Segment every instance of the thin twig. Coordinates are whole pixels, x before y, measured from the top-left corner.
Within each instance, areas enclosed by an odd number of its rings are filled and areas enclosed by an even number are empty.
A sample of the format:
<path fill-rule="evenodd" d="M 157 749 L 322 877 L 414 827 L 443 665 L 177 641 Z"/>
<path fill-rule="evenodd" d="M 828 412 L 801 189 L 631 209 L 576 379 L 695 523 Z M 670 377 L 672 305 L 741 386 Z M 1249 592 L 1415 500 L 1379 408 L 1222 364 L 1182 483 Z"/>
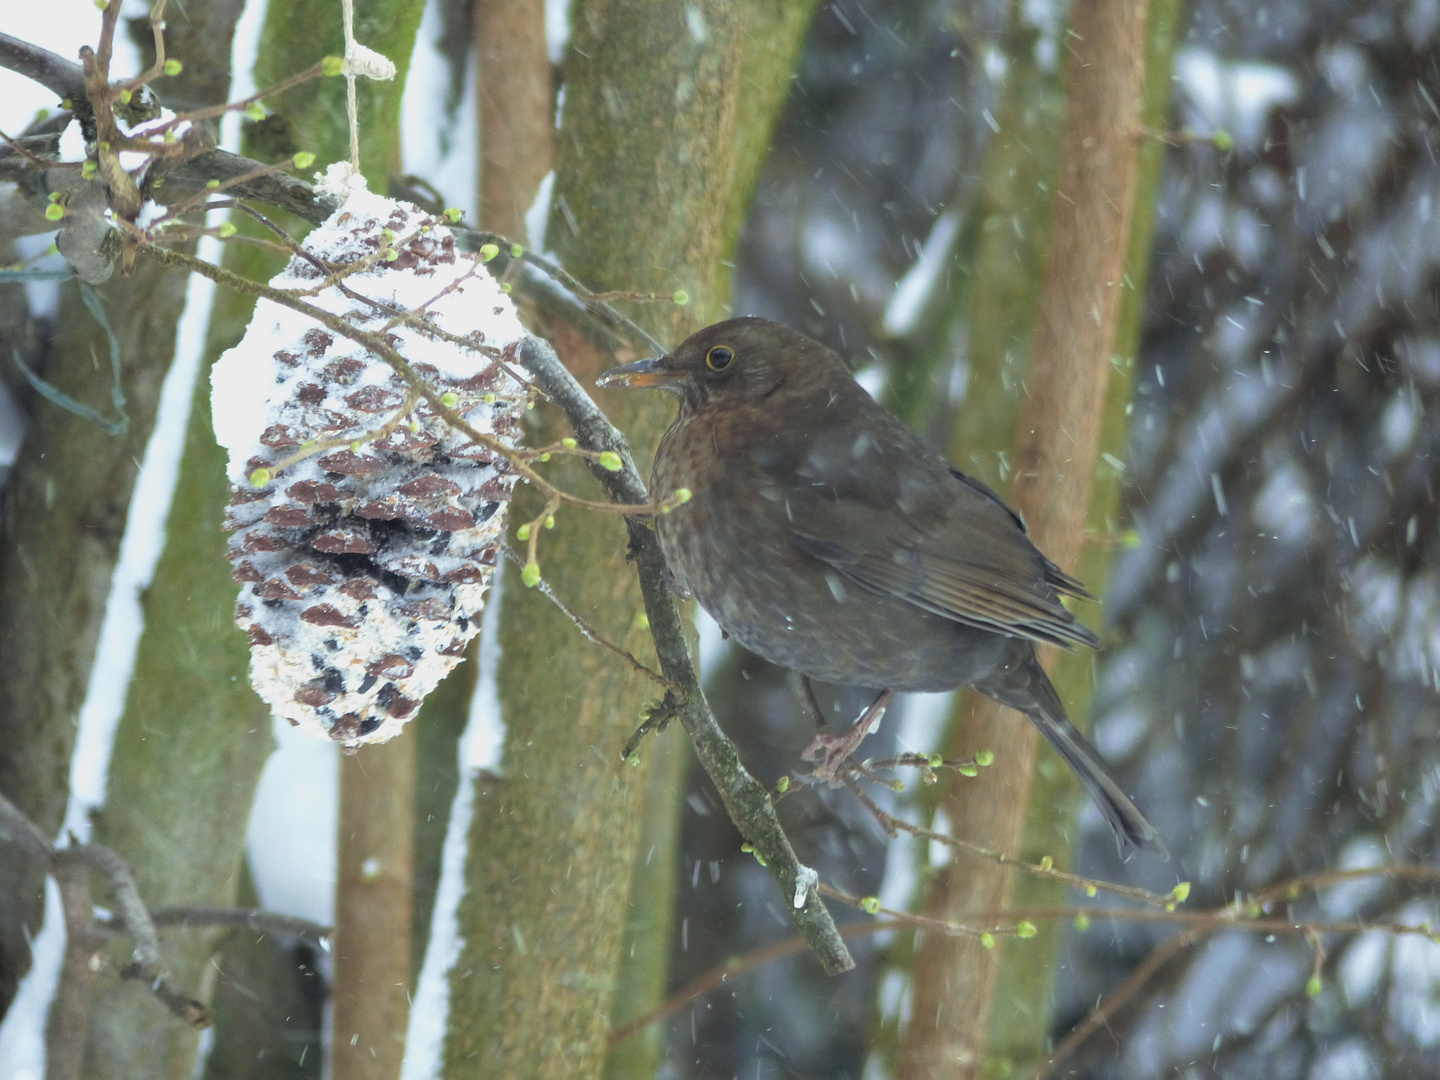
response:
<path fill-rule="evenodd" d="M 185 121 L 193 122 L 223 115 L 229 112 L 241 111 L 253 104 L 313 80 L 323 77 L 323 63 L 317 63 L 311 67 L 259 90 L 247 97 L 233 102 L 203 108 L 179 114 L 164 127 L 155 129 L 161 131 Z M 250 169 L 264 169 L 263 165 L 254 161 L 247 163 Z"/>
<path fill-rule="evenodd" d="M 120 973 L 123 977 L 141 980 L 173 1012 L 192 1026 L 206 1027 L 210 1021 L 208 1009 L 176 984 L 172 976 L 160 966 L 159 946 L 153 921 L 141 897 L 128 864 L 117 853 L 98 845 L 77 845 L 57 851 L 35 823 L 8 799 L 0 794 L 0 836 L 10 839 L 47 868 L 62 888 L 75 878 L 61 867 L 84 865 L 105 875 L 121 920 L 133 943 L 131 960 Z"/>
<path fill-rule="evenodd" d="M 1278 900 L 1296 899 L 1305 891 L 1380 876 L 1400 880 L 1440 882 L 1440 867 L 1415 864 L 1394 864 L 1383 866 L 1320 872 L 1301 876 L 1266 887 L 1254 894 L 1253 902 L 1263 907 Z"/>
<path fill-rule="evenodd" d="M 621 659 L 635 671 L 649 679 L 665 690 L 679 690 L 678 686 L 636 658 L 632 653 L 601 635 L 581 616 L 559 597 L 547 580 L 541 577 L 534 586 L 562 612 L 586 639 L 606 649 Z M 525 560 L 508 544 L 504 544 L 503 549 L 505 556 L 518 567 L 524 568 Z"/>
<path fill-rule="evenodd" d="M 623 338 L 648 350 L 654 355 L 661 355 L 667 351 L 661 343 L 642 328 L 612 308 L 556 263 L 523 247 L 502 235 L 478 230 L 457 230 L 457 234 L 470 241 L 474 251 L 487 244 L 493 244 L 499 249 L 496 268 L 502 275 L 507 271 L 512 260 L 519 259 L 537 270 L 561 288 L 568 299 L 582 310 L 587 311 L 603 325 Z"/>
<path fill-rule="evenodd" d="M 35 823 L 7 798 L 0 793 L 0 838 L 7 839 L 18 845 L 32 858 L 49 866 L 54 861 L 55 851 L 53 845 Z"/>
<path fill-rule="evenodd" d="M 1204 936 L 1207 931 L 1193 930 L 1171 939 L 1151 952 L 1117 989 L 1109 995 L 1057 1044 L 1046 1062 L 1032 1076 L 1029 1080 L 1043 1080 L 1054 1073 L 1094 1032 L 1107 1025 L 1113 1017 L 1164 965 Z"/>
<path fill-rule="evenodd" d="M 165 73 L 166 56 L 164 34 L 164 11 L 168 0 L 156 0 L 149 14 L 155 58 L 150 69 L 120 84 L 117 89 L 121 91 L 133 91 L 145 86 Z"/>
<path fill-rule="evenodd" d="M 613 1048 L 638 1034 L 651 1025 L 670 1016 L 731 978 L 804 950 L 807 944 L 803 937 L 797 935 L 750 951 L 716 965 L 673 993 L 660 1005 L 614 1029 L 608 1037 L 608 1045 Z M 900 924 L 890 921 L 855 921 L 839 928 L 839 935 L 843 938 L 866 936 L 897 928 Z"/>
<path fill-rule="evenodd" d="M 306 315 L 335 333 L 363 346 L 385 362 L 453 428 L 510 463 L 518 473 L 545 494 L 556 496 L 568 505 L 600 512 L 647 516 L 662 512 L 668 501 L 619 504 L 582 498 L 560 490 L 529 466 L 527 454 L 509 446 L 494 436 L 479 431 L 442 400 L 442 396 L 422 378 L 382 335 L 359 329 L 341 317 L 298 298 L 294 293 L 254 282 L 198 258 L 144 241 L 140 246 L 141 252 L 167 265 L 176 266 L 198 273 L 240 293 L 263 298 Z"/>
<path fill-rule="evenodd" d="M 141 897 L 128 864 L 114 852 L 99 845 L 79 845 L 57 852 L 57 858 L 83 862 L 104 875 L 109 885 L 112 898 L 133 944 L 131 960 L 121 971 L 121 976 L 142 981 L 176 1015 L 194 1027 L 203 1028 L 210 1024 L 209 1010 L 177 984 L 168 970 L 161 966 L 158 936 L 148 911 Z"/>
<path fill-rule="evenodd" d="M 1114 992 L 1054 1049 L 1047 1065 L 1030 1080 L 1050 1075 L 1085 1039 L 1107 1023 L 1175 953 L 1220 930 L 1240 930 L 1255 933 L 1287 933 L 1305 936 L 1318 950 L 1320 933 L 1360 933 L 1377 930 L 1394 934 L 1434 936 L 1429 926 L 1367 920 L 1310 922 L 1248 917 L 1245 909 L 1234 905 L 1200 911 L 1156 911 L 1148 908 L 1032 907 L 971 914 L 971 926 L 881 907 L 876 899 L 852 896 L 827 885 L 819 886 L 823 895 L 883 919 L 847 924 L 840 931 L 842 937 L 904 929 L 959 937 L 1018 936 L 1021 923 L 1030 921 L 1110 918 L 1120 920 L 1187 924 L 1185 931 L 1156 948 Z M 803 939 L 796 937 L 759 947 L 713 967 L 670 996 L 663 1004 L 611 1032 L 611 1047 L 630 1038 L 648 1026 L 671 1015 L 730 978 L 801 950 Z M 1382 876 L 1432 879 L 1440 876 L 1440 868 L 1407 864 L 1342 872 L 1347 879 Z"/>
<path fill-rule="evenodd" d="M 1019 870 L 1032 876 L 1057 881 L 1083 890 L 1090 895 L 1102 891 L 1122 896 L 1153 907 L 1164 908 L 1174 906 L 1176 893 L 1162 895 L 1143 889 L 1075 875 L 1041 864 L 1031 864 L 995 850 L 914 824 L 888 813 L 866 797 L 856 784 L 851 790 L 873 815 L 888 835 L 894 836 L 896 831 L 904 832 L 921 839 L 936 842 Z"/>
<path fill-rule="evenodd" d="M 333 928 L 313 921 L 260 909 L 196 905 L 198 906 L 170 906 L 154 909 L 151 913 L 151 919 L 157 929 L 231 928 L 299 938 L 318 946 L 333 935 Z"/>
<path fill-rule="evenodd" d="M 43 158 L 32 152 L 29 147 L 34 146 L 41 148 L 48 143 L 50 152 L 55 152 L 58 146 L 58 135 L 33 137 L 13 137 L 0 130 L 0 142 L 6 144 L 0 151 L 7 156 L 15 156 L 37 168 L 46 169 L 63 163 Z"/>

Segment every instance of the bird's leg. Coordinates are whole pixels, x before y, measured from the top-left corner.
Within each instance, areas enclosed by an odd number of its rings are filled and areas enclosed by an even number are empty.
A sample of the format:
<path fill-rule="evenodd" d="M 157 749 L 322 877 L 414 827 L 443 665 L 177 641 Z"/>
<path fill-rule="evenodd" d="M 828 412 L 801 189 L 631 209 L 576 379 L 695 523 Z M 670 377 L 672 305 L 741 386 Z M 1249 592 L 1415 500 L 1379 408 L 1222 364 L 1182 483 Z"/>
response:
<path fill-rule="evenodd" d="M 810 679 L 807 675 L 799 674 L 800 681 L 806 701 L 813 713 L 817 731 L 822 733 L 826 732 L 828 726 L 826 722 L 824 713 L 819 703 Z"/>
<path fill-rule="evenodd" d="M 849 730 L 839 735 L 831 735 L 825 732 L 819 733 L 801 755 L 803 760 L 820 762 L 813 771 L 813 776 L 826 782 L 833 787 L 838 787 L 842 782 L 837 775 L 842 763 L 853 754 L 863 739 L 879 725 L 893 692 L 887 689 L 882 691 Z"/>

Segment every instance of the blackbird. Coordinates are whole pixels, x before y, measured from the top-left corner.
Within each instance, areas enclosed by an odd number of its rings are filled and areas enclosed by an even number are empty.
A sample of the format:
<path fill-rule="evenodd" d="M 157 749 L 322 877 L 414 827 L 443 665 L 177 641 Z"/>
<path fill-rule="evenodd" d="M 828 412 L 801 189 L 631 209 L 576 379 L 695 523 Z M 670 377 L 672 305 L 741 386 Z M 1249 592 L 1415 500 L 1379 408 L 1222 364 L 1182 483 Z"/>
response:
<path fill-rule="evenodd" d="M 856 727 L 863 738 L 889 691 L 935 692 L 968 686 L 1026 715 L 1072 768 L 1112 826 L 1123 854 L 1132 845 L 1164 852 L 1156 832 L 1068 717 L 1036 654 L 1036 643 L 1095 646 L 1099 640 L 1062 605 L 1060 594 L 1088 597 L 1081 584 L 1043 556 L 1027 537 L 1023 521 L 990 488 L 951 467 L 856 383 L 840 356 L 818 342 L 768 319 L 734 318 L 700 330 L 668 355 L 623 365 L 602 375 L 599 385 L 661 388 L 679 397 L 679 415 L 656 449 L 652 485 L 658 497 L 688 488 L 691 498 L 654 524 L 677 592 L 696 598 L 722 629 L 758 656 L 828 683 L 881 689 L 877 705 Z"/>

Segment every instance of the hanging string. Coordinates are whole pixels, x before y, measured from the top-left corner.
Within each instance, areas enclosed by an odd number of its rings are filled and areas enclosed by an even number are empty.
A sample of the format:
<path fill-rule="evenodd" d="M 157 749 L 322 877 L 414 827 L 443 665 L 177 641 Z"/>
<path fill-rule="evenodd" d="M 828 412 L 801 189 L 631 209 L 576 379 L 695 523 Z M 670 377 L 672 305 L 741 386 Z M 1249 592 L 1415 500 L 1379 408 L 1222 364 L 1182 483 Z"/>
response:
<path fill-rule="evenodd" d="M 357 175 L 360 171 L 356 77 L 362 76 L 384 82 L 395 78 L 397 71 L 393 62 L 381 54 L 357 42 L 353 32 L 353 0 L 341 0 L 345 49 L 345 75 L 347 87 L 347 115 L 350 145 L 350 166 Z"/>

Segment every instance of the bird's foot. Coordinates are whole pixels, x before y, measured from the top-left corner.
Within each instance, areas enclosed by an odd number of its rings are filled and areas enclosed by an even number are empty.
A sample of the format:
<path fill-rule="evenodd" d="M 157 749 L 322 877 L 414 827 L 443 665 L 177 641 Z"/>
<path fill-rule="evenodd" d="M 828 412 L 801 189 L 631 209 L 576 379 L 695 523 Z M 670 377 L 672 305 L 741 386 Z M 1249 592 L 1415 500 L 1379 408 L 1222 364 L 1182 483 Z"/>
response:
<path fill-rule="evenodd" d="M 842 783 L 840 772 L 844 762 L 851 757 L 863 739 L 877 728 L 885 713 L 892 692 L 888 690 L 882 692 L 853 725 L 842 734 L 834 735 L 824 732 L 819 733 L 800 755 L 804 761 L 819 762 L 811 775 L 817 780 L 822 780 L 832 787 L 839 787 Z"/>

